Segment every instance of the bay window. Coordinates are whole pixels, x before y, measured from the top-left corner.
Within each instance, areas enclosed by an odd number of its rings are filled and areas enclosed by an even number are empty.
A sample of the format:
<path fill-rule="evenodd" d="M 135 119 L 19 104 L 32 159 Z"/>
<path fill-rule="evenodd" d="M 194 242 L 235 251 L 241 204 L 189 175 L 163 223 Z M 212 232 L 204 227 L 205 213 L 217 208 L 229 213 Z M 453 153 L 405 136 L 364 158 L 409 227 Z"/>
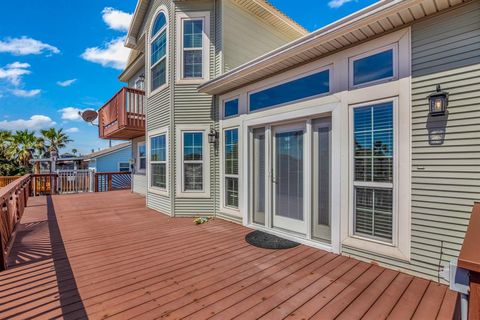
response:
<path fill-rule="evenodd" d="M 167 133 L 163 133 L 158 135 L 150 137 L 150 186 L 163 190 L 167 189 Z"/>
<path fill-rule="evenodd" d="M 167 22 L 166 15 L 162 12 L 160 12 L 155 19 L 153 25 L 151 32 L 150 51 L 150 91 L 154 91 L 162 86 L 166 84 L 167 76 Z"/>
<path fill-rule="evenodd" d="M 371 238 L 386 242 L 393 243 L 393 234 L 394 212 L 393 208 L 394 196 L 394 158 L 395 154 L 394 145 L 394 113 L 393 102 L 356 107 L 353 110 L 353 133 L 354 137 L 353 154 L 354 175 L 353 180 L 354 194 L 354 234 L 360 236 Z"/>

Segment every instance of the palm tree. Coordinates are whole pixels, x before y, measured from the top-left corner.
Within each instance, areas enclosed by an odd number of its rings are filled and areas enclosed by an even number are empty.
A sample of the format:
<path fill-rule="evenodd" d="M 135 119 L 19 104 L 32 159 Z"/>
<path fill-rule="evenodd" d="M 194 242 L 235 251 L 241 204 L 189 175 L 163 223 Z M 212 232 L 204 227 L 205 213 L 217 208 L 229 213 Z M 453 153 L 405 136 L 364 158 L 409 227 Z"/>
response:
<path fill-rule="evenodd" d="M 78 151 L 76 148 L 74 148 L 71 150 L 72 154 L 76 156 L 76 155 Z"/>
<path fill-rule="evenodd" d="M 39 153 L 43 152 L 45 146 L 44 145 L 43 139 L 36 137 L 35 132 L 27 130 L 20 130 L 15 132 L 11 137 L 6 150 L 6 154 L 8 158 L 17 162 L 21 166 L 25 168 L 29 168 L 29 163 L 35 153 Z"/>
<path fill-rule="evenodd" d="M 50 153 L 54 151 L 58 154 L 59 149 L 66 147 L 67 143 L 72 142 L 72 141 L 68 136 L 68 135 L 63 132 L 63 129 L 56 130 L 55 128 L 49 128 L 51 129 L 41 130 L 41 134 L 43 138 L 47 144 L 47 149 Z"/>

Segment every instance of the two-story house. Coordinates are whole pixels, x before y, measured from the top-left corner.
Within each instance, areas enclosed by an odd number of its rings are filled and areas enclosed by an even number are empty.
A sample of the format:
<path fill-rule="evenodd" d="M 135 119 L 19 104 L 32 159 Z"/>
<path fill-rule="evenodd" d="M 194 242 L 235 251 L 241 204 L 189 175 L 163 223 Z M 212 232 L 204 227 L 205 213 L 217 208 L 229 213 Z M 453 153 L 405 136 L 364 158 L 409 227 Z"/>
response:
<path fill-rule="evenodd" d="M 219 0 L 203 1 L 154 1 L 140 0 L 137 5 L 125 45 L 132 49 L 126 66 L 119 79 L 128 84 L 100 109 L 100 137 L 108 139 L 131 140 L 134 160 L 133 191 L 146 195 L 148 206 L 170 215 L 212 215 L 218 195 L 215 179 L 209 176 L 219 169 L 214 154 L 214 146 L 208 143 L 208 134 L 216 124 L 216 115 L 212 114 L 213 99 L 211 95 L 198 92 L 197 86 L 238 66 L 304 35 L 308 32 L 266 1 Z M 174 142 L 181 142 L 184 147 L 176 147 Z"/>
<path fill-rule="evenodd" d="M 230 220 L 309 245 L 371 261 L 430 278 L 439 279 L 441 267 L 458 256 L 474 201 L 480 200 L 480 111 L 479 107 L 480 43 L 480 0 L 384 0 L 309 34 L 263 0 L 173 1 L 139 1 L 137 6 L 126 43 L 133 51 L 127 68 L 120 77 L 131 86 L 146 90 L 144 102 L 135 89 L 122 95 L 127 114 L 116 118 L 113 112 L 107 113 L 104 130 L 115 130 L 116 123 L 145 123 L 145 130 L 125 125 L 123 136 L 120 129 L 113 138 L 133 138 L 137 170 L 134 180 L 134 191 L 145 193 L 147 206 L 172 216 L 210 215 Z"/>

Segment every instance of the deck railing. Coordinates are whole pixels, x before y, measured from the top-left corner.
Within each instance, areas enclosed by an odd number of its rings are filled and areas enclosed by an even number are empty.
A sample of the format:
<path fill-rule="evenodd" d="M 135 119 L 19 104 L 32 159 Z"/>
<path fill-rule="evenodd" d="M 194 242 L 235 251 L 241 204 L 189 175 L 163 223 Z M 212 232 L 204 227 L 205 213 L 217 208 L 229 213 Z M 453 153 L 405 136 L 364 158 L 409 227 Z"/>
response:
<path fill-rule="evenodd" d="M 57 194 L 57 185 L 58 175 L 55 173 L 49 173 L 45 174 L 31 174 L 31 190 L 30 194 L 33 196 Z"/>
<path fill-rule="evenodd" d="M 26 206 L 30 192 L 30 182 L 31 178 L 30 175 L 26 175 L 15 180 L 0 190 L 0 247 L 1 251 L 0 256 L 0 270 L 5 270 L 7 267 L 7 258 L 15 236 L 16 228 L 23 214 L 25 206 Z"/>
<path fill-rule="evenodd" d="M 7 185 L 16 180 L 22 177 L 20 176 L 0 176 L 0 188 L 7 186 Z"/>
<path fill-rule="evenodd" d="M 473 320 L 480 320 L 480 250 L 479 246 L 480 242 L 480 201 L 474 204 L 469 224 L 458 260 L 458 266 L 469 271 L 470 275 L 470 287 L 468 311 L 468 319 Z"/>
<path fill-rule="evenodd" d="M 109 139 L 130 139 L 144 135 L 145 129 L 144 91 L 136 89 L 124 87 L 118 92 L 103 106 L 99 110 L 99 134 L 100 138 Z"/>
<path fill-rule="evenodd" d="M 95 173 L 95 192 L 104 192 L 109 191 L 131 189 L 131 172 L 107 172 L 105 173 Z"/>

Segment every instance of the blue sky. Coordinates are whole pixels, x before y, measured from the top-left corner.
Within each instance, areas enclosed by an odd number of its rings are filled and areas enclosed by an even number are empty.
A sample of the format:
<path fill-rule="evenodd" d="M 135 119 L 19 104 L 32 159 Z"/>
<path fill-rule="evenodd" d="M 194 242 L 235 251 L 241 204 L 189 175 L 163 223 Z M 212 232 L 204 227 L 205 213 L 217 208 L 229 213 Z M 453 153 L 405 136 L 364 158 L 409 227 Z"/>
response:
<path fill-rule="evenodd" d="M 92 0 L 45 0 L 41 1 L 23 0 L 2 1 L 0 13 L 0 129 L 22 129 L 27 128 L 36 130 L 53 126 L 67 130 L 74 141 L 66 151 L 76 148 L 82 153 L 107 146 L 108 142 L 98 139 L 97 128 L 82 122 L 77 115 L 78 110 L 91 108 L 97 109 L 115 93 L 122 85 L 117 79 L 128 53 L 121 45 L 130 19 L 130 15 L 134 10 L 137 0 L 114 0 L 110 1 Z M 371 0 L 270 0 L 273 4 L 307 29 L 312 31 L 375 2 Z"/>

